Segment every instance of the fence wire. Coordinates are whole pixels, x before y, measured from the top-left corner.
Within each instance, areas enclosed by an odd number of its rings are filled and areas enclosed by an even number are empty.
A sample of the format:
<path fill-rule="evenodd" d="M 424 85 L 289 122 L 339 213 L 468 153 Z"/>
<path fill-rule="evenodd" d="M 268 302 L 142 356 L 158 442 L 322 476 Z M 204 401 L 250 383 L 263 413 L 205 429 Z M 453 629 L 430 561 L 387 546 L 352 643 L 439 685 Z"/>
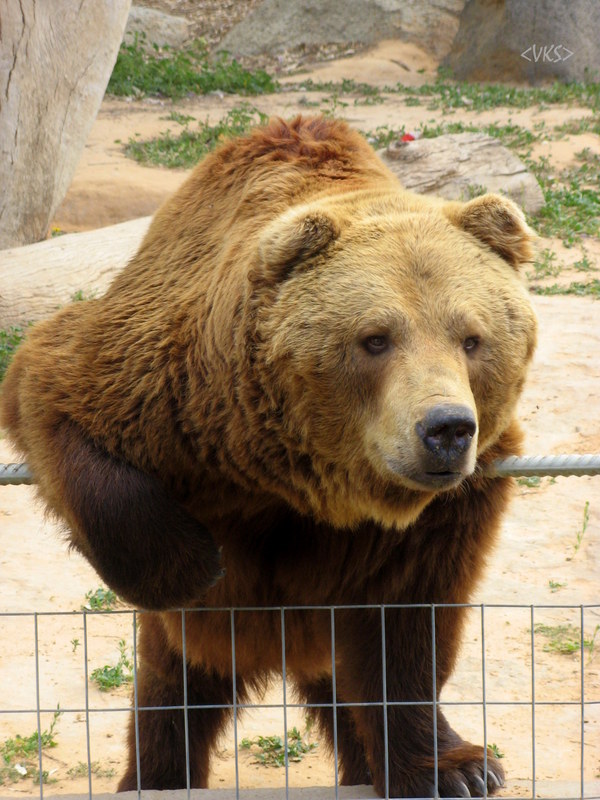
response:
<path fill-rule="evenodd" d="M 139 795 L 141 783 L 139 715 L 145 711 L 182 711 L 185 729 L 185 785 L 182 796 L 191 796 L 189 715 L 198 710 L 226 709 L 232 718 L 230 755 L 235 759 L 234 784 L 235 798 L 244 797 L 239 715 L 243 712 L 268 712 L 271 725 L 274 711 L 281 715 L 280 735 L 283 745 L 283 778 L 279 797 L 290 800 L 297 786 L 287 733 L 291 717 L 330 708 L 333 718 L 333 762 L 328 783 L 332 800 L 350 796 L 340 786 L 337 717 L 341 709 L 376 708 L 382 711 L 385 758 L 385 797 L 390 799 L 388 716 L 396 707 L 441 708 L 459 733 L 474 742 L 506 751 L 507 786 L 501 796 L 550 800 L 589 800 L 600 796 L 600 605 L 515 605 L 484 604 L 466 605 L 388 605 L 257 607 L 180 610 L 183 647 L 182 703 L 164 707 L 138 704 L 137 640 L 139 618 L 147 612 L 131 610 L 55 612 L 13 612 L 0 614 L 0 632 L 5 643 L 17 635 L 24 676 L 22 688 L 6 686 L 0 658 L 0 684 L 5 688 L 0 703 L 0 721 L 4 730 L 0 742 L 6 762 L 5 742 L 23 735 L 7 736 L 8 728 L 18 729 L 22 718 L 35 719 L 36 737 L 35 767 L 20 765 L 38 779 L 40 800 L 52 793 L 52 781 L 57 762 L 49 745 L 47 719 L 72 720 L 80 739 L 68 748 L 84 755 L 88 797 L 93 799 L 99 753 L 103 753 L 108 729 L 111 737 L 131 711 L 129 696 L 133 695 L 134 731 Z M 186 654 L 186 633 L 192 614 L 228 614 L 231 631 L 231 669 L 234 687 L 229 703 L 192 703 L 187 692 L 189 663 Z M 337 691 L 336 616 L 369 610 L 379 616 L 381 632 L 381 698 L 365 702 L 340 698 Z M 287 620 L 290 614 L 316 612 L 327 613 L 331 630 L 332 700 L 326 703 L 295 702 L 287 668 Z M 390 694 L 386 674 L 386 628 L 396 613 L 424 611 L 430 616 L 433 680 L 430 699 L 401 699 Z M 258 696 L 253 702 L 237 696 L 236 633 L 248 612 L 276 615 L 281 639 L 281 693 L 278 702 Z M 463 651 L 458 663 L 459 683 L 450 682 L 438 700 L 436 672 L 436 619 L 448 608 L 466 608 L 469 618 Z M 101 622 L 112 642 L 128 629 L 127 649 L 133 654 L 129 689 L 100 693 L 93 681 L 92 665 L 98 662 L 98 626 Z M 81 646 L 79 665 L 84 690 L 81 704 L 60 704 L 60 685 L 76 679 L 72 662 L 67 669 L 48 643 L 56 638 L 56 629 L 81 630 L 82 638 L 72 655 Z M 506 617 L 529 649 L 522 663 L 510 663 L 511 639 L 501 653 L 488 639 Z M 557 629 L 570 619 L 569 653 L 557 654 L 546 634 Z M 434 783 L 438 794 L 437 737 L 434 725 L 432 746 L 435 756 Z M 4 789 L 13 788 L 7 766 L 0 773 Z M 518 755 L 523 763 L 514 775 L 510 762 Z M 529 687 L 524 697 L 511 683 Z M 562 656 L 568 667 L 555 667 Z M 516 681 L 519 672 L 530 680 Z M 553 780 L 553 765 L 561 775 Z"/>

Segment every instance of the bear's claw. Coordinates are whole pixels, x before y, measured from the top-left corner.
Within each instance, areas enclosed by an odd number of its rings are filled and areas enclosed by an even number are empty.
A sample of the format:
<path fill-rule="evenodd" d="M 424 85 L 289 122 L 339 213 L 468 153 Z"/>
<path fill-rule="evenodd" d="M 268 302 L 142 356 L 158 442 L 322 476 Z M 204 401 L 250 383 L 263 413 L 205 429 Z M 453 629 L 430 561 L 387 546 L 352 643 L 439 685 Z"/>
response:
<path fill-rule="evenodd" d="M 449 770 L 440 770 L 438 774 L 437 789 L 431 770 L 409 780 L 407 784 L 392 787 L 392 796 L 407 797 L 474 798 L 482 798 L 495 794 L 504 784 L 502 768 L 499 764 L 488 763 L 487 778 L 487 792 L 484 780 L 484 768 L 482 763 L 471 762 Z M 488 762 L 492 762 L 492 757 L 488 757 Z"/>

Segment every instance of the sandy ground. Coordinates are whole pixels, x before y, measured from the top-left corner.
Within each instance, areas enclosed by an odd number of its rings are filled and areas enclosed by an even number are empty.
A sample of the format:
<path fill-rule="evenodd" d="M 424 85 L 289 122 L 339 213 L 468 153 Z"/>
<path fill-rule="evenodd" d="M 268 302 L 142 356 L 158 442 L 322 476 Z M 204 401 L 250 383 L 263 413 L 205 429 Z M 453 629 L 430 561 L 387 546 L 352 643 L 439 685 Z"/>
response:
<path fill-rule="evenodd" d="M 579 796 L 582 784 L 586 797 L 600 797 L 600 478 L 561 478 L 541 480 L 538 486 L 519 486 L 495 553 L 473 601 L 491 605 L 472 611 L 458 668 L 442 699 L 451 720 L 464 737 L 496 744 L 503 753 L 508 780 L 503 796 L 531 796 L 534 775 L 537 797 Z M 87 792 L 88 782 L 79 764 L 94 762 L 93 792 L 113 791 L 122 770 L 129 688 L 103 693 L 86 679 L 85 670 L 116 663 L 121 638 L 131 647 L 134 625 L 132 612 L 124 607 L 109 615 L 82 614 L 86 594 L 100 584 L 87 562 L 67 551 L 58 529 L 45 519 L 30 487 L 0 487 L 1 572 L 0 617 L 0 745 L 7 737 L 36 731 L 38 703 L 42 730 L 49 728 L 54 708 L 63 710 L 55 730 L 56 748 L 47 750 L 42 767 L 50 773 L 46 793 Z M 520 408 L 529 453 L 600 453 L 600 303 L 582 297 L 533 297 L 540 323 L 540 346 Z M 88 229 L 151 213 L 184 180 L 186 172 L 142 167 L 125 157 L 121 147 L 130 137 L 145 138 L 177 125 L 165 119 L 174 106 L 168 102 L 107 99 L 103 104 L 71 188 L 54 222 L 63 231 Z M 314 67 L 311 76 L 328 81 L 349 77 L 383 86 L 400 80 L 416 83 L 434 78 L 435 63 L 413 46 L 385 43 L 370 53 Z M 408 105 L 392 95 L 381 105 L 365 105 L 345 96 L 334 111 L 362 130 L 373 130 L 380 125 L 403 126 L 408 130 L 444 119 L 442 113 Z M 550 126 L 587 115 L 585 109 L 551 107 L 545 110 L 498 109 L 478 114 L 465 110 L 450 118 L 482 122 L 511 120 L 531 128 L 542 121 Z M 263 111 L 286 116 L 332 108 L 331 95 L 294 91 L 250 101 Z M 289 770 L 290 786 L 333 785 L 335 766 L 320 745 Z M 570 165 L 574 153 L 586 147 L 600 154 L 600 136 L 587 134 L 535 145 L 559 168 Z M 239 751 L 239 782 L 242 787 L 285 786 L 285 770 L 260 766 L 250 752 Z M 252 709 L 240 718 L 236 738 L 283 733 L 282 709 Z M 552 636 L 532 632 L 532 626 L 570 624 L 591 643 L 583 652 L 566 655 L 551 651 Z M 233 726 L 221 743 L 213 763 L 212 787 L 235 786 L 235 743 Z M 214 96 L 184 100 L 176 108 L 201 120 L 217 120 L 240 99 Z M 29 776 L 0 786 L 1 795 L 30 796 L 40 793 Z M 540 246 L 554 249 L 566 265 L 581 257 L 581 250 L 565 250 L 558 241 L 544 240 Z M 277 681 L 262 703 L 281 705 L 283 687 Z M 289 708 L 286 727 L 305 727 L 301 713 Z M 600 249 L 598 241 L 585 241 L 589 261 L 597 262 Z M 0 462 L 14 459 L 6 439 L 0 439 Z M 559 280 L 582 279 L 567 268 Z"/>

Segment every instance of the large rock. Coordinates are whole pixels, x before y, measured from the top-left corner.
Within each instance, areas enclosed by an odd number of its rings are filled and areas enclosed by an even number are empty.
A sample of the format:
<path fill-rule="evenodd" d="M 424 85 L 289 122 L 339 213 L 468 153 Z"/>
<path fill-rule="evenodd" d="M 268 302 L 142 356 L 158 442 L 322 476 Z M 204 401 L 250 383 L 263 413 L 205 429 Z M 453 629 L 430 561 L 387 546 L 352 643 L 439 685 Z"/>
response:
<path fill-rule="evenodd" d="M 596 0 L 508 0 L 468 0 L 461 15 L 459 29 L 451 49 L 444 62 L 458 79 L 478 81 L 515 81 L 535 84 L 550 80 L 581 80 L 597 72 L 600 64 L 600 3 Z"/>
<path fill-rule="evenodd" d="M 185 18 L 168 14 L 154 9 L 133 5 L 130 11 L 125 31 L 124 39 L 125 43 L 132 43 L 137 37 L 147 49 L 152 50 L 153 46 L 177 48 L 181 47 L 190 39 L 189 24 Z"/>
<path fill-rule="evenodd" d="M 436 138 L 394 143 L 378 153 L 391 170 L 397 175 L 404 186 L 418 193 L 437 195 L 450 200 L 466 200 L 484 191 L 499 192 L 510 197 L 529 213 L 533 214 L 540 210 L 544 203 L 544 196 L 534 176 L 529 173 L 523 163 L 497 140 L 483 133 L 444 134 Z"/>
<path fill-rule="evenodd" d="M 22 0 L 1 3 L 0 62 L 8 69 L 0 70 L 0 243 L 0 249 L 43 239 L 55 211 L 65 194 L 103 97 L 118 52 L 131 0 L 114 0 L 110 3 L 93 0 L 80 0 L 75 11 L 73 0 Z"/>
<path fill-rule="evenodd" d="M 464 0 L 352 0 L 351 4 L 344 0 L 266 0 L 231 30 L 219 46 L 237 56 L 247 56 L 265 53 L 272 54 L 302 46 L 356 42 L 369 45 L 387 38 L 415 42 L 439 57 L 447 53 L 457 30 L 459 15 L 464 5 Z"/>

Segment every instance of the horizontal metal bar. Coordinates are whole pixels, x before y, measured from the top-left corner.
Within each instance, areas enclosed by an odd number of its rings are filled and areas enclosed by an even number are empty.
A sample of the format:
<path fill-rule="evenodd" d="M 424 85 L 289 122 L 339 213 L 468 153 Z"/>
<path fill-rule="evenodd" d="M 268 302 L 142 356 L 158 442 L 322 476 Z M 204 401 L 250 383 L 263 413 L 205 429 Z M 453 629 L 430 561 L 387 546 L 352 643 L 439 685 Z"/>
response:
<path fill-rule="evenodd" d="M 559 455 L 510 456 L 506 458 L 497 460 L 484 468 L 483 473 L 491 477 L 510 476 L 516 477 L 545 476 L 571 476 L 600 475 L 600 454 L 566 454 Z M 0 464 L 0 485 L 29 485 L 35 483 L 35 479 L 27 464 L 23 463 L 12 463 L 8 464 Z"/>
<path fill-rule="evenodd" d="M 571 476 L 600 475 L 600 454 L 573 454 L 569 455 L 552 455 L 512 456 L 495 461 L 484 470 L 485 474 L 492 476 L 530 477 L 537 476 Z"/>
<path fill-rule="evenodd" d="M 33 476 L 27 464 L 21 463 L 10 463 L 6 464 L 0 464 L 0 485 L 19 485 L 23 484 L 28 485 L 34 483 Z"/>
<path fill-rule="evenodd" d="M 384 701 L 356 702 L 316 703 L 285 703 L 287 709 L 307 710 L 319 708 L 361 708 L 389 706 L 408 707 L 430 707 L 434 705 L 443 709 L 447 707 L 467 708 L 496 707 L 531 707 L 532 700 L 482 700 L 442 701 Z M 138 711 L 189 710 L 232 709 L 247 710 L 279 710 L 284 707 L 284 703 L 237 703 L 196 705 L 196 704 L 165 706 L 137 706 Z M 131 711 L 131 706 L 103 707 L 93 707 L 84 708 L 60 708 L 60 714 L 103 713 L 122 713 Z M 536 699 L 532 702 L 537 707 L 581 707 L 581 700 L 565 700 L 545 701 Z M 0 715 L 27 714 L 38 714 L 38 708 L 27 709 L 0 709 Z M 39 708 L 39 714 L 55 714 L 57 708 Z M 585 706 L 600 706 L 600 700 L 585 700 Z"/>
<path fill-rule="evenodd" d="M 462 608 L 476 610 L 486 609 L 509 610 L 531 610 L 532 604 L 526 603 L 384 603 L 386 604 L 300 605 L 270 606 L 248 606 L 234 607 L 235 613 L 275 612 L 320 611 L 380 610 L 384 608 L 389 610 L 450 609 Z M 97 615 L 101 616 L 131 614 L 153 614 L 157 612 L 141 609 L 127 608 L 123 609 L 86 609 L 67 611 L 0 611 L 0 622 L 3 618 L 45 616 L 88 616 Z M 600 603 L 575 604 L 569 603 L 533 604 L 535 610 L 600 610 Z M 207 606 L 203 607 L 175 608 L 163 613 L 179 613 L 183 611 L 190 614 L 230 613 L 233 607 Z"/>
<path fill-rule="evenodd" d="M 394 603 L 366 604 L 296 605 L 274 606 L 259 606 L 235 607 L 234 612 L 283 611 L 315 611 L 372 610 L 379 610 L 383 608 L 387 610 L 434 609 L 445 609 L 462 608 L 478 610 L 485 609 L 531 609 L 532 603 Z M 600 602 L 584 604 L 563 604 L 557 603 L 533 604 L 534 610 L 563 610 L 600 609 Z M 174 610 L 178 611 L 206 613 L 216 611 L 231 611 L 229 607 L 194 607 Z M 56 613 L 83 613 L 81 612 L 44 612 L 49 614 Z M 156 613 L 151 611 L 138 610 L 138 613 Z M 90 612 L 86 610 L 86 613 L 111 613 L 109 612 Z M 129 613 L 133 613 L 130 609 Z"/>

